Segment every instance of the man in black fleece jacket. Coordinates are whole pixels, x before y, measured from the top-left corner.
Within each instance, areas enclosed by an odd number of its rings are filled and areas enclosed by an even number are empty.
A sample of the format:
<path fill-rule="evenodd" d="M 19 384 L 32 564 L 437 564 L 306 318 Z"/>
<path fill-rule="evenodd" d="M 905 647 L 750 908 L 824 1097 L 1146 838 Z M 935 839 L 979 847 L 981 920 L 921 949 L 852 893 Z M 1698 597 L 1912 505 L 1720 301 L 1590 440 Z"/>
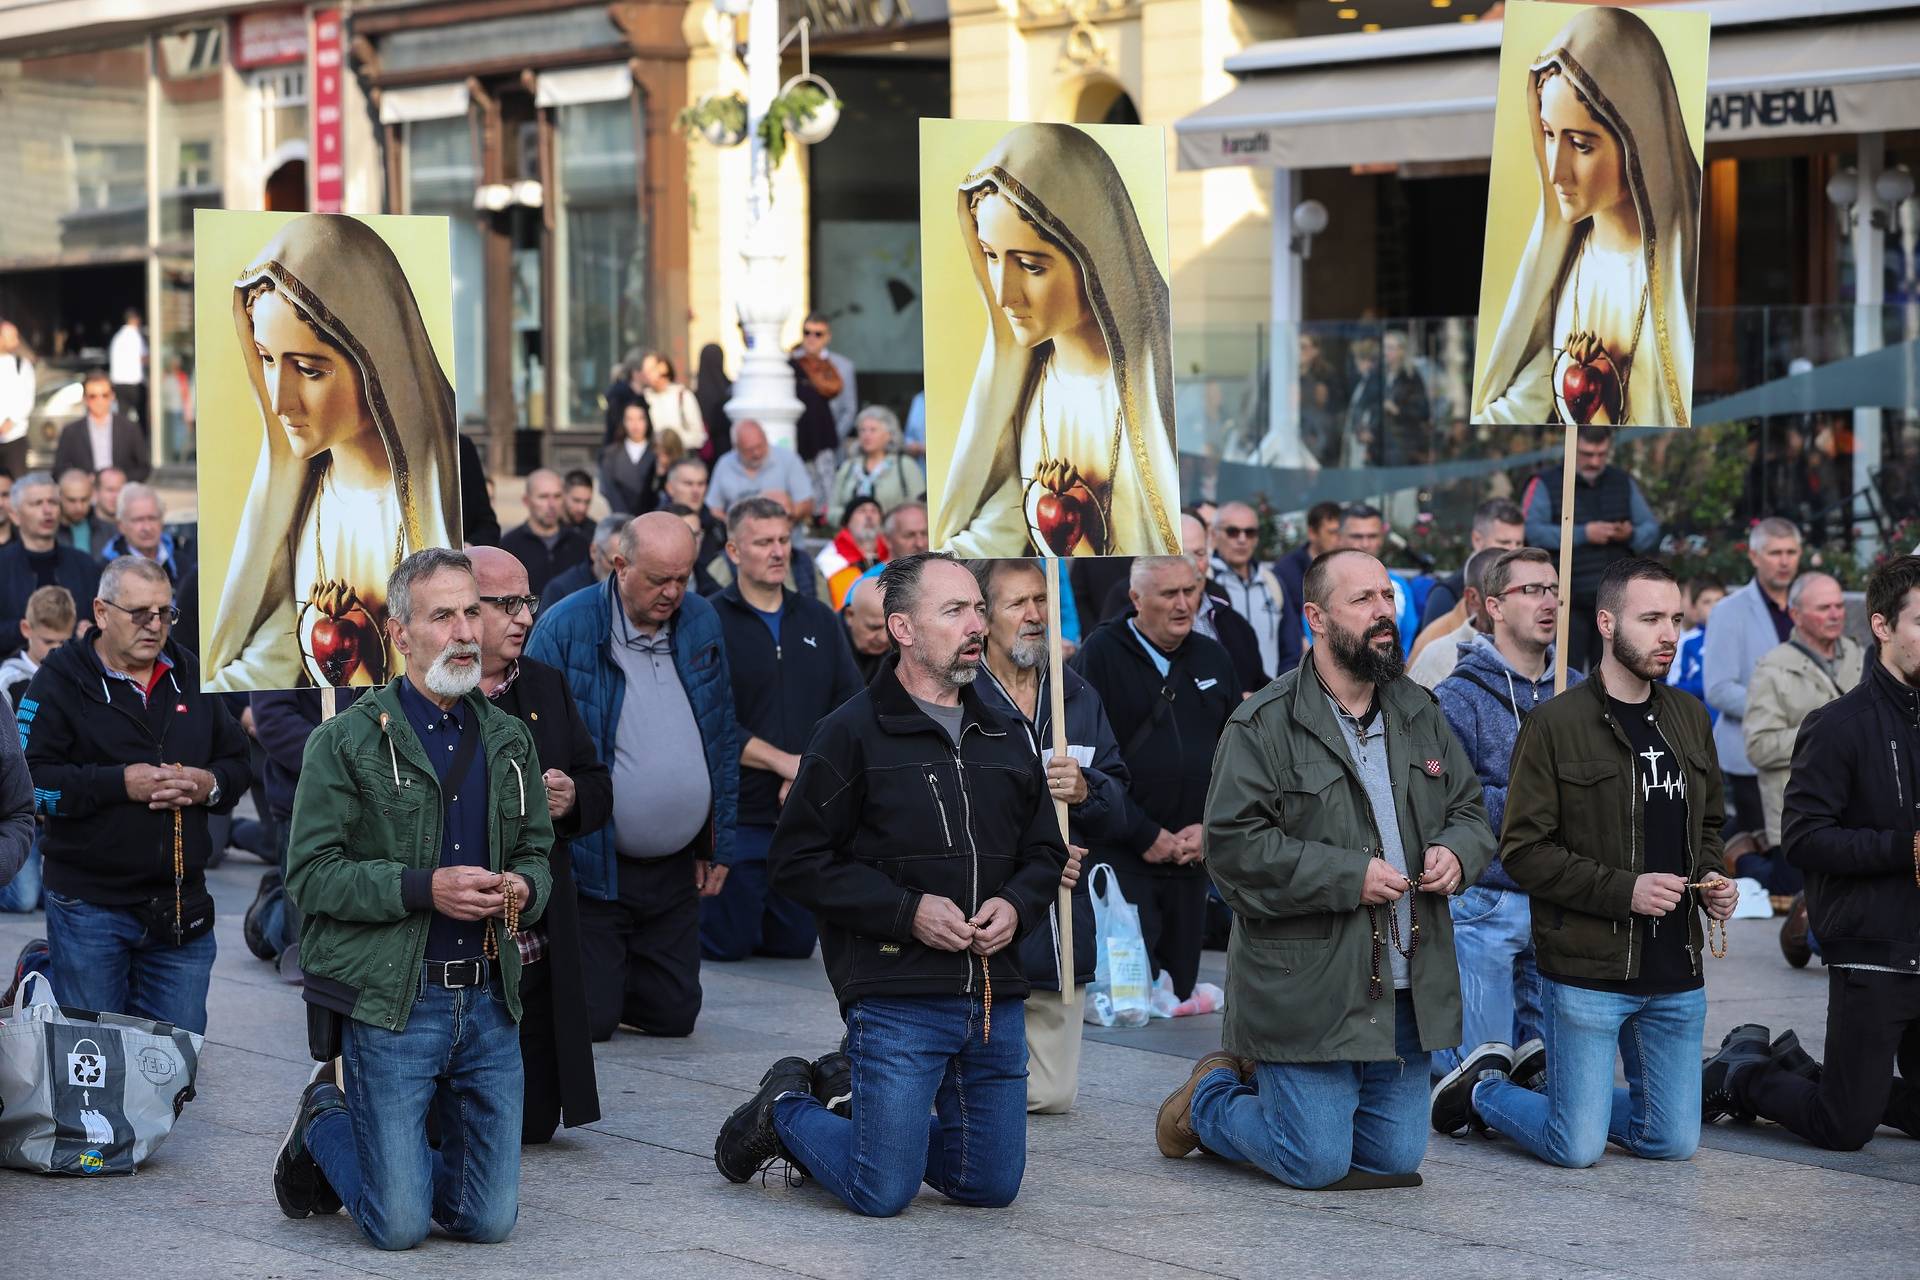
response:
<path fill-rule="evenodd" d="M 1193 562 L 1181 556 L 1136 559 L 1131 571 L 1131 609 L 1088 636 L 1072 664 L 1101 697 L 1128 771 L 1128 802 L 1135 811 L 1123 841 L 1097 841 L 1088 862 L 1108 861 L 1119 876 L 1123 893 L 1139 912 L 1143 936 L 1155 970 L 1167 970 L 1178 998 L 1189 998 L 1197 978 L 1204 931 L 1208 880 L 1203 866 L 1202 825 L 1214 748 L 1242 694 L 1233 663 L 1222 645 L 1192 630 L 1202 584 Z"/>
<path fill-rule="evenodd" d="M 201 693 L 196 658 L 170 641 L 172 583 L 158 563 L 131 556 L 112 561 L 103 572 L 92 611 L 97 632 L 52 650 L 23 695 L 16 715 L 35 787 L 35 810 L 46 819 L 43 847 L 48 933 L 55 989 L 65 1004 L 96 1011 L 132 1014 L 204 1034 L 209 977 L 215 954 L 212 900 L 205 887 L 209 812 L 227 812 L 252 782 L 245 736 L 219 696 Z"/>

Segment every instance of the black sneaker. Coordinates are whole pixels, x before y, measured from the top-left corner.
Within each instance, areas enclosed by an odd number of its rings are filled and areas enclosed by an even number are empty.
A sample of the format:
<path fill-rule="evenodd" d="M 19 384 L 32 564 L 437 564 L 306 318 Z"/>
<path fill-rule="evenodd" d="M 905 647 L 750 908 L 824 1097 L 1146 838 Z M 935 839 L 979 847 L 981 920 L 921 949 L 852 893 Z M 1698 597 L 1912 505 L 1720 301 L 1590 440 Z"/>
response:
<path fill-rule="evenodd" d="M 11 1007 L 15 1002 L 19 988 L 28 972 L 48 973 L 50 966 L 50 950 L 48 941 L 43 937 L 31 940 L 23 946 L 16 959 L 11 982 L 0 999 L 0 1006 Z"/>
<path fill-rule="evenodd" d="M 850 1058 L 844 1052 L 836 1051 L 819 1058 L 812 1065 L 812 1094 L 827 1109 L 844 1118 L 851 1118 L 853 1085 Z"/>
<path fill-rule="evenodd" d="M 316 1213 L 327 1214 L 338 1212 L 343 1206 L 306 1146 L 306 1137 L 313 1120 L 326 1111 L 345 1108 L 345 1100 L 335 1080 L 330 1062 L 316 1064 L 304 1089 L 292 1124 L 277 1154 L 273 1174 L 273 1182 L 276 1198 L 284 1214 L 290 1218 L 301 1219 Z"/>
<path fill-rule="evenodd" d="M 1726 1117 L 1748 1124 L 1755 1119 L 1755 1114 L 1740 1097 L 1737 1086 L 1739 1078 L 1750 1069 L 1764 1066 L 1770 1061 L 1769 1032 L 1765 1027 L 1750 1025 L 1735 1028 L 1727 1037 L 1720 1051 L 1707 1060 L 1703 1067 L 1702 1098 L 1702 1124 L 1711 1124 Z"/>
<path fill-rule="evenodd" d="M 789 1057 L 777 1061 L 763 1077 L 758 1092 L 729 1116 L 717 1136 L 714 1151 L 715 1166 L 730 1182 L 745 1183 L 775 1160 L 787 1157 L 773 1125 L 774 1101 L 788 1093 L 812 1094 L 813 1090 L 813 1065 L 803 1058 Z"/>
<path fill-rule="evenodd" d="M 1535 1092 L 1544 1092 L 1546 1079 L 1546 1052 L 1543 1039 L 1533 1038 L 1514 1048 L 1509 1076 L 1512 1083 Z"/>
<path fill-rule="evenodd" d="M 1437 1132 L 1451 1136 L 1481 1122 L 1471 1103 L 1472 1090 L 1479 1081 L 1490 1078 L 1510 1079 L 1514 1050 L 1503 1043 L 1494 1042 L 1482 1045 L 1467 1054 L 1460 1065 L 1437 1082 L 1431 1091 L 1431 1123 Z"/>
<path fill-rule="evenodd" d="M 1805 1051 L 1793 1030 L 1786 1030 L 1772 1041 L 1769 1052 L 1773 1062 L 1780 1067 L 1809 1081 L 1818 1082 L 1822 1073 L 1822 1064 Z"/>

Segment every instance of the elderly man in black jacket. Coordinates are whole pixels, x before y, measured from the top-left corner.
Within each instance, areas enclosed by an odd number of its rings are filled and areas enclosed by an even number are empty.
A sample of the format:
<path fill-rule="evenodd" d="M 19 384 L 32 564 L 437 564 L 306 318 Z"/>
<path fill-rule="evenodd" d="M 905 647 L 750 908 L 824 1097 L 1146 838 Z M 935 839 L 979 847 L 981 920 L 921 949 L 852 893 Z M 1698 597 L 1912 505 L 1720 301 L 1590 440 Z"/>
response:
<path fill-rule="evenodd" d="M 520 1039 L 524 1072 L 522 1144 L 545 1144 L 562 1121 L 571 1129 L 601 1118 L 587 1017 L 577 897 L 568 838 L 597 831 L 611 818 L 613 790 L 610 767 L 600 760 L 564 676 L 556 669 L 521 655 L 537 606 L 524 566 L 510 552 L 479 546 L 469 551 L 481 599 L 481 689 L 497 707 L 524 722 L 534 738 L 555 835 L 550 861 L 554 883 L 540 924 L 519 932 L 521 1020 Z"/>
<path fill-rule="evenodd" d="M 1920 1053 L 1920 805 L 1920 559 L 1909 554 L 1876 568 L 1867 579 L 1866 604 L 1878 654 L 1854 689 L 1808 716 L 1798 732 L 1784 805 L 1783 844 L 1787 860 L 1805 873 L 1808 916 L 1830 974 L 1824 1068 L 1802 1050 L 1792 1030 L 1769 1041 L 1769 1027 L 1737 1026 L 1704 1070 L 1704 1118 L 1765 1116 L 1821 1148 L 1857 1151 L 1883 1123 L 1920 1139 L 1920 1083 L 1913 1066 Z"/>
<path fill-rule="evenodd" d="M 1119 840 L 1136 814 L 1126 796 L 1128 773 L 1098 695 L 1076 671 L 1063 669 L 1062 691 L 1067 755 L 1053 755 L 1053 720 L 1048 672 L 1047 581 L 1039 564 L 1030 559 L 975 561 L 972 566 L 987 606 L 988 632 L 980 689 L 984 702 L 1013 721 L 1045 765 L 1051 797 L 1069 805 L 1069 875 L 1076 883 L 1071 912 L 1074 970 L 1065 1001 L 1048 994 L 1029 1000 L 1026 1013 L 1029 1066 L 1026 1098 L 1029 1112 L 1060 1114 L 1070 1110 L 1076 1096 L 1085 985 L 1094 979 L 1096 961 L 1093 907 L 1086 887 L 1079 885 L 1079 863 L 1089 839 Z M 1061 991 L 1058 903 L 1049 911 L 1048 928 L 1033 930 L 1021 944 L 1020 963 L 1036 992 Z"/>
<path fill-rule="evenodd" d="M 861 688 L 845 632 L 831 608 L 816 597 L 803 596 L 785 586 L 791 555 L 792 521 L 784 505 L 767 497 L 742 498 L 730 509 L 727 552 L 739 568 L 736 581 L 712 598 L 723 630 L 741 751 L 741 781 L 733 866 L 719 894 L 701 901 L 700 941 L 703 959 L 737 962 L 755 954 L 787 959 L 811 957 L 818 936 L 811 913 L 769 887 L 767 856 L 778 817 L 816 725 Z"/>
<path fill-rule="evenodd" d="M 730 1181 L 745 1182 L 777 1157 L 799 1165 L 856 1213 L 887 1218 L 905 1209 L 923 1181 L 956 1203 L 998 1207 L 1014 1200 L 1024 1171 L 1026 1050 L 1022 1007 L 1029 986 L 1010 946 L 1042 923 L 1061 878 L 1066 856 L 1044 771 L 1022 732 L 971 689 L 985 650 L 985 607 L 972 573 L 944 554 L 927 553 L 894 559 L 880 577 L 888 628 L 899 650 L 865 689 L 824 719 L 811 741 L 777 827 L 769 857 L 775 888 L 816 912 L 828 972 L 846 1017 L 854 1106 L 851 1118 L 828 1108 L 840 1096 L 821 1064 L 790 1057 L 773 1064 L 755 1096 L 729 1117 L 716 1140 L 715 1163 Z"/>
<path fill-rule="evenodd" d="M 1072 663 L 1100 697 L 1127 765 L 1130 819 L 1125 833 L 1111 842 L 1096 839 L 1093 856 L 1114 866 L 1124 895 L 1139 911 L 1143 937 L 1155 969 L 1167 971 L 1178 998 L 1188 999 L 1197 980 L 1204 933 L 1208 882 L 1203 860 L 1202 826 L 1214 747 L 1243 692 L 1226 649 L 1193 629 L 1202 586 L 1196 566 L 1186 556 L 1135 559 L 1130 572 L 1132 608 L 1089 636 Z"/>

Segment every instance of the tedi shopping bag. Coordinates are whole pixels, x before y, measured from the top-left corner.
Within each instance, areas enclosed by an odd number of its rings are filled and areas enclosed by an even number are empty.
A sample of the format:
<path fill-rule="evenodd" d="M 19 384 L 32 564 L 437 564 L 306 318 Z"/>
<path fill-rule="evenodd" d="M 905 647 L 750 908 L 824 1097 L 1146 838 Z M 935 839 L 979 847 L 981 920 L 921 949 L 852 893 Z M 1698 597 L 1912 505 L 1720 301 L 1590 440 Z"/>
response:
<path fill-rule="evenodd" d="M 1125 898 L 1111 865 L 1102 862 L 1093 868 L 1088 881 L 1095 911 L 1097 964 L 1095 980 L 1086 991 L 1083 1021 L 1103 1026 L 1145 1026 L 1149 1020 L 1150 969 L 1137 909 Z M 1104 889 L 1099 877 L 1106 872 Z"/>
<path fill-rule="evenodd" d="M 22 981 L 13 1006 L 0 1021 L 0 1166 L 36 1172 L 82 1175 L 134 1172 L 170 1134 L 182 1108 L 191 1098 L 204 1037 L 167 1024 L 116 1014 L 60 1008 L 44 975 L 34 973 Z"/>

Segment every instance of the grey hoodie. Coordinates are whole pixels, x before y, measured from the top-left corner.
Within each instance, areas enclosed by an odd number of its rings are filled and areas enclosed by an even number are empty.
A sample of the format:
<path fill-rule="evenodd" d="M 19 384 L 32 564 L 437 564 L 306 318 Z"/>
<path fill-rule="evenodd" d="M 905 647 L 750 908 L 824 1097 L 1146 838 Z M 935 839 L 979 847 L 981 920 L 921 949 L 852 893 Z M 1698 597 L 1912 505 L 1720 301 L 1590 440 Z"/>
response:
<path fill-rule="evenodd" d="M 1542 678 L 1534 680 L 1516 670 L 1498 650 L 1491 635 L 1478 635 L 1470 645 L 1462 645 L 1455 671 L 1435 687 L 1434 694 L 1446 719 L 1463 746 L 1482 783 L 1485 803 L 1491 825 L 1497 834 L 1503 827 L 1512 753 L 1522 722 L 1531 711 L 1553 697 L 1554 649 L 1549 644 Z M 1519 891 L 1497 857 L 1477 882 L 1480 887 Z M 1582 677 L 1576 672 L 1569 672 L 1569 689 Z"/>

